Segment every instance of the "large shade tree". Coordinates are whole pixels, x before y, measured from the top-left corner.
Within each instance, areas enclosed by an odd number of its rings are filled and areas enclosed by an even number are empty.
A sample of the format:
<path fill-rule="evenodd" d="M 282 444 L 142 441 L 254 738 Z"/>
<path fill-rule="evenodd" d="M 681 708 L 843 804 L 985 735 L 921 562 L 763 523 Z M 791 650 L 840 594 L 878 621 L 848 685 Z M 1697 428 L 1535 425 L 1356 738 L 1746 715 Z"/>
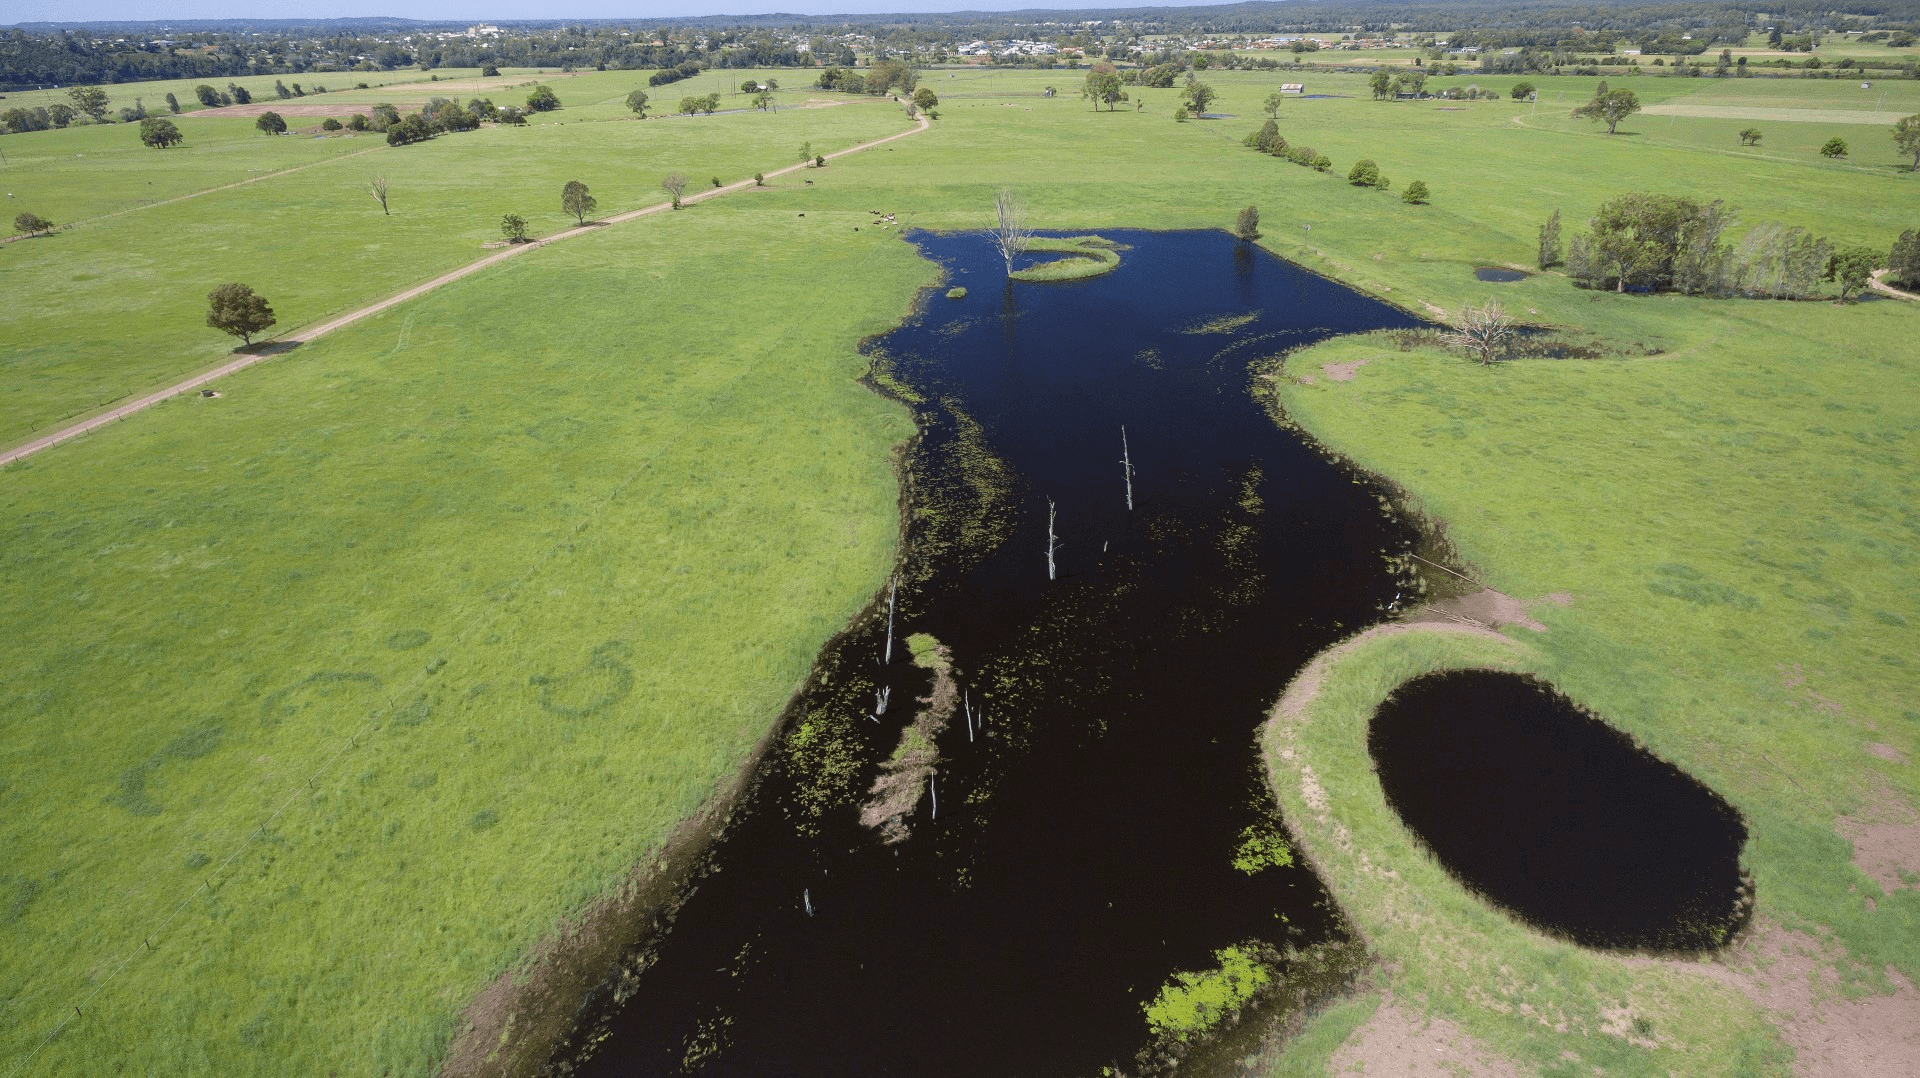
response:
<path fill-rule="evenodd" d="M 580 225 L 584 225 L 586 219 L 597 207 L 597 200 L 590 194 L 587 186 L 579 180 L 570 180 L 563 189 L 562 204 L 564 212 L 574 216 Z"/>
<path fill-rule="evenodd" d="M 1642 109 L 1634 92 L 1625 88 L 1608 90 L 1602 82 L 1602 88 L 1590 102 L 1572 111 L 1574 116 L 1606 123 L 1608 134 L 1616 134 L 1619 121 Z"/>
<path fill-rule="evenodd" d="M 164 149 L 180 143 L 185 139 L 174 123 L 169 119 L 157 117 L 147 117 L 140 122 L 140 139 L 143 144 L 151 148 Z"/>
<path fill-rule="evenodd" d="M 276 318 L 265 297 L 258 294 L 249 286 L 241 283 L 227 283 L 216 288 L 208 294 L 209 308 L 206 318 L 207 325 L 242 339 L 245 344 L 251 345 L 251 336 L 275 324 Z"/>

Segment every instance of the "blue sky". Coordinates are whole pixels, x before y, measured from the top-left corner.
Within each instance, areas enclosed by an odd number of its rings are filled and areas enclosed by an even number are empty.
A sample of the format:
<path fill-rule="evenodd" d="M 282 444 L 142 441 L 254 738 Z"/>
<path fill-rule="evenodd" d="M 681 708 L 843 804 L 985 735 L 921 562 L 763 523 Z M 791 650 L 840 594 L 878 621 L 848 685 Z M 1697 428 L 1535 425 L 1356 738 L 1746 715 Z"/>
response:
<path fill-rule="evenodd" d="M 269 5 L 243 0 L 4 0 L 0 5 L 0 25 L 22 22 L 134 21 L 215 18 L 269 18 L 387 16 L 432 20 L 479 21 L 518 18 L 635 18 L 762 13 L 770 11 L 811 14 L 977 10 L 999 11 L 1041 7 L 1057 9 L 1118 6 L 1111 0 L 758 0 L 564 0 L 531 8 L 495 0 L 321 0 L 296 6 Z M 1219 0 L 1157 0 L 1161 5 L 1184 6 Z"/>

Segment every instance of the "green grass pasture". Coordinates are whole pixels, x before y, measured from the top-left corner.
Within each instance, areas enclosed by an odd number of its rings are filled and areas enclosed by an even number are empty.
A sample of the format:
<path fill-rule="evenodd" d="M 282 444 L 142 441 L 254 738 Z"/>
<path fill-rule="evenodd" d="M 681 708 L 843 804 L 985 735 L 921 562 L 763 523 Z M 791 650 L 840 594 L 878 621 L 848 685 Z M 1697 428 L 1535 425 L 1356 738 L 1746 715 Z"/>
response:
<path fill-rule="evenodd" d="M 29 1074 L 427 1074 L 449 1041 L 458 1009 L 563 916 L 610 887 L 743 760 L 831 634 L 884 578 L 895 538 L 889 447 L 910 432 L 903 413 L 860 387 L 856 339 L 892 324 L 928 268 L 878 232 L 764 227 L 769 211 L 743 197 L 541 250 L 221 383 L 219 399 L 186 398 L 5 472 L 5 605 L 17 638 L 8 663 L 0 789 L 7 867 L 0 888 L 0 1056 L 10 1067 L 38 1047 Z M 864 282 L 832 303 L 819 302 L 821 277 Z M 76 1004 L 84 1014 L 39 1047 Z"/>
<path fill-rule="evenodd" d="M 1543 102 L 1371 102 L 1361 76 L 1307 74 L 1308 91 L 1348 96 L 1284 103 L 1280 131 L 1334 158 L 1329 176 L 1246 150 L 1264 96 L 1298 74 L 1210 73 L 1228 120 L 1174 123 L 1175 90 L 1146 90 L 1144 111 L 1091 112 L 1068 72 L 932 71 L 941 117 L 932 130 L 783 183 L 534 252 L 221 383 L 222 398 L 178 400 L 1 472 L 9 624 L 0 797 L 9 856 L 0 904 L 0 1057 L 16 1059 L 81 1003 L 85 1007 L 30 1073 L 428 1073 L 472 993 L 650 851 L 764 731 L 822 639 L 884 581 L 896 521 L 886 452 L 905 420 L 858 387 L 854 341 L 903 317 L 913 287 L 938 278 L 869 213 L 923 228 L 984 228 L 997 186 L 1017 187 L 1046 230 L 1230 227 L 1240 206 L 1260 207 L 1266 247 L 1418 311 L 1489 299 L 1630 358 L 1518 362 L 1490 369 L 1373 338 L 1338 340 L 1288 359 L 1289 375 L 1366 358 L 1354 381 L 1279 387 L 1295 420 L 1424 501 L 1486 581 L 1522 597 L 1572 592 L 1525 648 L 1463 653 L 1394 644 L 1337 669 L 1326 700 L 1349 724 L 1406 671 L 1491 657 L 1540 671 L 1738 804 L 1750 820 L 1761 916 L 1828 929 L 1854 956 L 1849 985 L 1873 992 L 1884 964 L 1920 976 L 1914 891 L 1885 896 L 1851 868 L 1833 819 L 1883 786 L 1918 801 L 1913 776 L 1866 753 L 1867 740 L 1920 754 L 1920 720 L 1902 699 L 1916 648 L 1909 440 L 1920 427 L 1912 350 L 1920 304 L 1788 304 L 1585 294 L 1555 275 L 1482 285 L 1472 266 L 1532 260 L 1538 223 L 1557 207 L 1574 230 L 1607 198 L 1638 189 L 1729 200 L 1745 215 L 1881 247 L 1912 226 L 1916 177 L 1868 159 L 1831 164 L 1775 145 L 1741 154 L 1709 120 L 1635 116 L 1615 138 L 1561 118 L 1598 80 L 1545 79 Z M 559 228 L 558 186 L 577 175 L 613 210 L 651 201 L 662 170 L 729 179 L 903 126 L 892 104 L 639 123 L 574 123 L 616 115 L 634 72 L 555 83 L 568 108 L 542 127 L 474 133 L 369 156 L 394 178 L 395 218 L 357 191 L 368 167 L 342 161 L 3 249 L 12 287 L 0 411 L 19 426 L 217 356 L 199 299 L 218 280 L 253 280 L 293 325 L 473 258 L 503 211 Z M 1751 1004 L 1541 941 L 1462 897 L 1414 860 L 1399 889 L 1328 864 L 1329 883 L 1395 969 L 1392 984 L 1525 1062 L 1570 1042 L 1526 1023 L 1518 1004 L 1579 1016 L 1630 998 L 1673 1043 L 1568 1048 L 1622 1073 L 1765 1071 L 1779 1051 Z M 1350 739 L 1327 743 L 1354 782 L 1337 791 L 1362 850 L 1392 861 L 1409 840 L 1374 808 Z M 1737 83 L 1639 78 L 1644 100 L 1671 100 Z M 1373 157 L 1396 186 L 1384 195 L 1341 179 L 1356 158 Z M 1400 932 L 1379 911 L 1405 897 L 1434 929 Z M 656 101 L 721 90 L 724 72 L 658 89 Z M 1330 1052 L 1344 1031 L 1315 1024 L 1306 1047 Z M 1424 208 L 1394 197 L 1414 178 L 1433 189 Z M 1837 107 L 1815 81 L 1804 107 Z"/>
<path fill-rule="evenodd" d="M 717 175 L 727 183 L 792 163 L 803 140 L 825 153 L 902 129 L 908 122 L 896 105 L 864 100 L 839 107 L 632 122 L 577 123 L 572 106 L 526 128 L 489 128 L 392 149 L 376 138 L 301 141 L 258 136 L 243 119 L 187 122 L 188 146 L 163 152 L 134 146 L 102 166 L 118 194 L 172 168 L 187 171 L 181 186 L 245 178 L 247 167 L 272 168 L 328 154 L 320 166 L 83 224 L 69 231 L 0 246 L 12 300 L 0 322 L 0 441 L 23 442 L 33 431 L 219 361 L 236 342 L 204 326 L 205 293 L 225 280 L 249 283 L 273 302 L 281 332 L 344 312 L 481 257 L 507 211 L 525 215 L 537 236 L 572 225 L 560 206 L 560 189 L 572 178 L 589 184 L 603 216 L 665 200 L 658 181 L 670 170 L 687 174 L 696 189 Z M 95 167 L 51 150 L 7 179 L 18 203 L 61 221 L 102 205 L 88 190 Z M 92 127 L 19 136 L 18 143 L 95 145 L 105 135 L 134 140 L 131 128 Z M 375 172 L 389 177 L 392 215 L 384 217 L 364 185 Z M 512 308 L 516 297 L 502 294 L 495 301 Z"/>

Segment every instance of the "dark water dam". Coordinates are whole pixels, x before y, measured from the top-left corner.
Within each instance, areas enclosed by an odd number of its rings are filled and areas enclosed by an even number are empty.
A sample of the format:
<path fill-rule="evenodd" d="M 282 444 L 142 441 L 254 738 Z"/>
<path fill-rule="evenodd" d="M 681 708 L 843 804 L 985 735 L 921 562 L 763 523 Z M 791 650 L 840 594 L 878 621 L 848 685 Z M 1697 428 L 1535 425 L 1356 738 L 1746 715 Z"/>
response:
<path fill-rule="evenodd" d="M 1507 268 L 1482 266 L 1476 268 L 1474 272 L 1476 279 L 1483 282 L 1504 283 L 1511 283 L 1527 279 L 1532 275 L 1526 272 Z"/>
<path fill-rule="evenodd" d="M 1746 920 L 1751 886 L 1744 881 L 1738 859 L 1747 834 L 1737 812 L 1707 787 L 1636 746 L 1632 740 L 1533 678 L 1473 669 L 1426 675 L 1402 684 L 1378 709 L 1369 729 L 1369 748 L 1389 802 L 1455 878 L 1530 924 L 1587 946 L 1679 951 L 1713 950 Z"/>
<path fill-rule="evenodd" d="M 565 1056 L 589 1075 L 1057 1077 L 1162 1069 L 1191 1048 L 1146 1010 L 1176 973 L 1219 970 L 1230 947 L 1298 998 L 1354 951 L 1318 879 L 1292 858 L 1254 746 L 1255 731 L 1291 676 L 1316 652 L 1410 600 L 1422 585 L 1404 566 L 1420 535 L 1388 510 L 1385 492 L 1276 424 L 1252 395 L 1265 359 L 1337 333 L 1416 325 L 1411 316 L 1217 233 L 1104 233 L 1122 246 L 1118 269 L 1085 281 L 1008 285 L 1000 259 L 982 234 L 912 236 L 951 276 L 905 326 L 871 343 L 876 381 L 912 404 L 922 434 L 907 458 L 906 538 L 889 631 L 887 599 L 831 645 L 670 924 L 655 925 L 619 977 L 596 992 Z"/>

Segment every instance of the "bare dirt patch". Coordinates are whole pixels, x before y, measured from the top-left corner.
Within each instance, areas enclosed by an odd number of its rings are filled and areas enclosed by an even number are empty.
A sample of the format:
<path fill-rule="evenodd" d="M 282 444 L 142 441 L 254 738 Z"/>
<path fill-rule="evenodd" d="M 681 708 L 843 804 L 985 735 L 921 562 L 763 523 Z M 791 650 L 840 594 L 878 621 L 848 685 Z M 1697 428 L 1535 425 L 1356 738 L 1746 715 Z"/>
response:
<path fill-rule="evenodd" d="M 1406 619 L 1409 623 L 1426 624 L 1451 621 L 1486 627 L 1497 631 L 1507 625 L 1517 625 L 1536 632 L 1546 632 L 1548 627 L 1529 616 L 1529 604 L 1489 588 L 1466 595 L 1433 603 L 1416 611 Z M 1563 606 L 1572 599 L 1565 593 L 1556 593 L 1541 600 Z"/>
<path fill-rule="evenodd" d="M 1836 817 L 1836 829 L 1854 845 L 1854 865 L 1888 893 L 1910 885 L 1909 879 L 1920 878 L 1920 815 L 1894 791 L 1882 785 L 1862 810 L 1855 814 Z"/>
<path fill-rule="evenodd" d="M 1878 758 L 1902 765 L 1906 764 L 1906 756 L 1895 747 L 1881 743 L 1870 742 L 1865 745 L 1867 751 Z"/>
<path fill-rule="evenodd" d="M 1756 918 L 1751 929 L 1720 957 L 1708 962 L 1669 962 L 1651 959 L 1628 959 L 1629 964 L 1660 964 L 1689 969 L 1736 988 L 1764 1010 L 1796 1055 L 1794 1071 L 1803 1078 L 1907 1078 L 1920 1072 L 1920 992 L 1891 966 L 1885 972 L 1893 993 L 1849 998 L 1839 971 L 1840 964 L 1849 961 L 1840 944 Z"/>
<path fill-rule="evenodd" d="M 1358 369 L 1371 361 L 1366 359 L 1362 359 L 1344 363 L 1334 363 L 1322 364 L 1322 370 L 1330 381 L 1339 382 L 1347 382 L 1353 380 Z"/>
<path fill-rule="evenodd" d="M 1330 1059 L 1329 1073 L 1406 1076 L 1410 1078 L 1518 1078 L 1522 1073 L 1512 1061 L 1499 1057 L 1447 1019 L 1436 1016 L 1421 1017 L 1407 1010 L 1390 996 Z"/>

